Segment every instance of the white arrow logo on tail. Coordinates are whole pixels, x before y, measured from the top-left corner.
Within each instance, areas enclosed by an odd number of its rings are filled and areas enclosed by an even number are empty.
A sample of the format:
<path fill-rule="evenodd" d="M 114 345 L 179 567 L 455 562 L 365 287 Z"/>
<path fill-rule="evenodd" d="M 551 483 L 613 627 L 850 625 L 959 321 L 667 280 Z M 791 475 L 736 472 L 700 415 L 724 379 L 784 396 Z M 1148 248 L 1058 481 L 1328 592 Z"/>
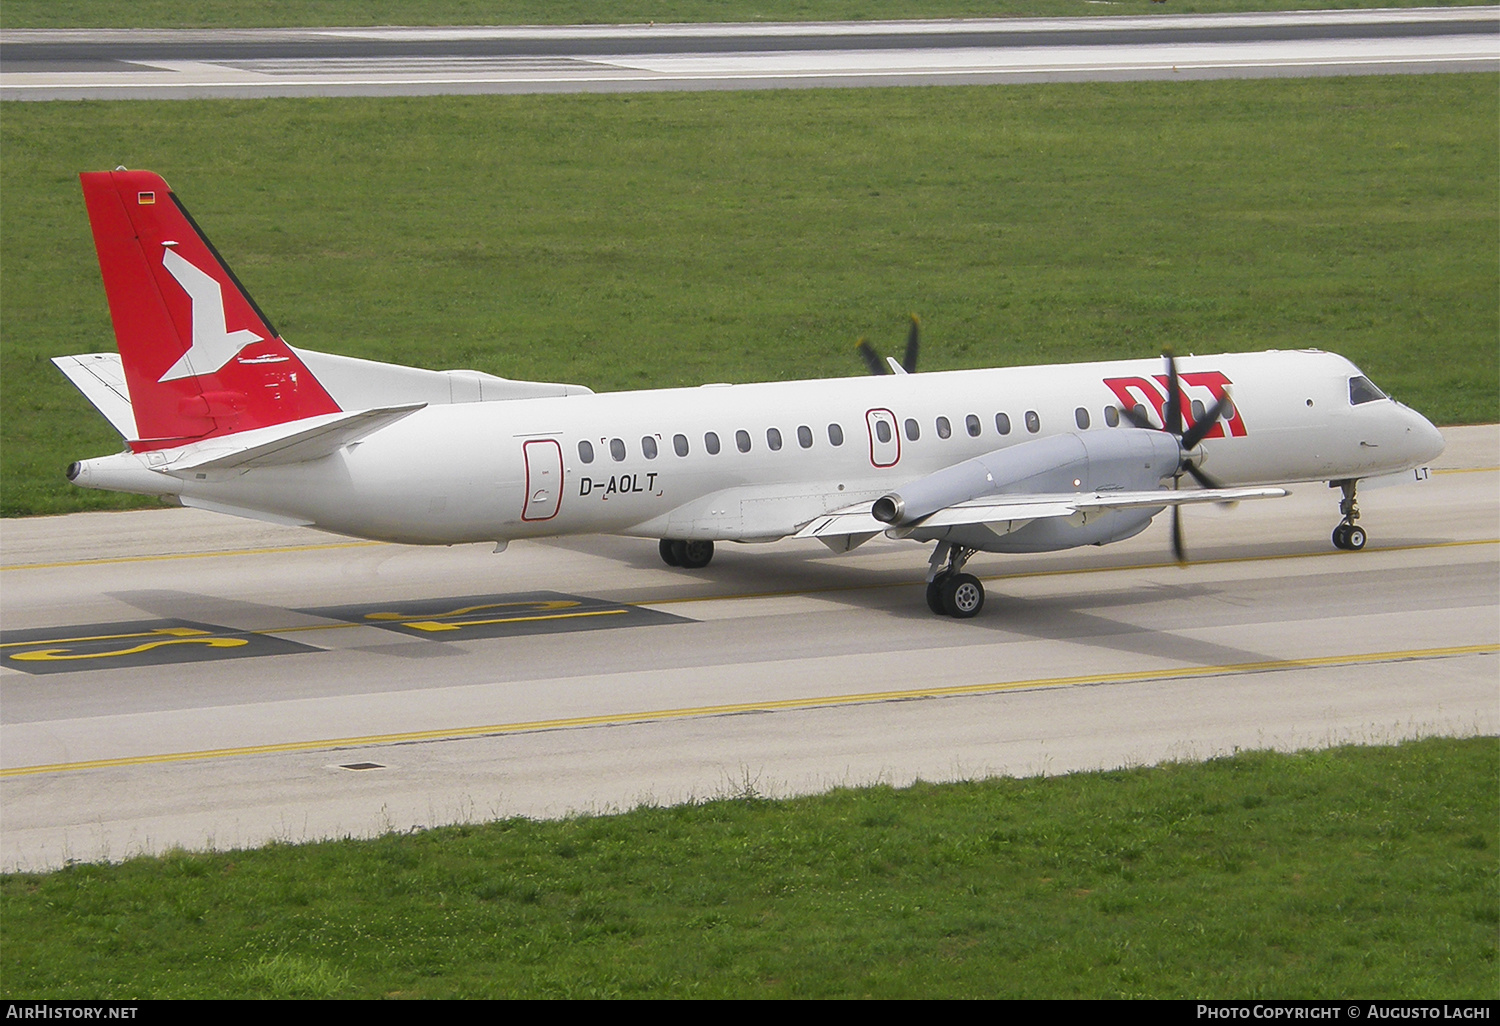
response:
<path fill-rule="evenodd" d="M 228 333 L 221 286 L 219 282 L 168 247 L 163 253 L 163 265 L 189 295 L 192 308 L 192 339 L 190 347 L 158 381 L 162 382 L 213 373 L 225 365 L 245 346 L 264 339 L 253 331 L 244 328 Z"/>

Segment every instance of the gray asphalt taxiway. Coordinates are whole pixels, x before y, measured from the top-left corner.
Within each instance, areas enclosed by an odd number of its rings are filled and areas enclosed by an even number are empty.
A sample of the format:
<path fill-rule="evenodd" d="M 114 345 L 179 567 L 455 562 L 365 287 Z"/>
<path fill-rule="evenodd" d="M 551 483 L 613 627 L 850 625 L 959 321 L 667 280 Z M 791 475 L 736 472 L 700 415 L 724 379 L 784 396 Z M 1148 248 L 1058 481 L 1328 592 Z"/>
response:
<path fill-rule="evenodd" d="M 1040 19 L 962 19 L 910 22 L 431 28 L 353 28 L 206 30 L 13 30 L 0 34 L 0 100 L 107 99 L 644 91 L 1409 73 L 1500 70 L 1500 8 L 1452 8 Z"/>
<path fill-rule="evenodd" d="M 931 616 L 921 594 L 926 548 L 882 539 L 838 557 L 814 541 L 724 547 L 705 571 L 667 569 L 650 541 L 602 538 L 428 549 L 361 542 L 179 509 L 5 521 L 0 527 L 0 867 L 34 869 L 149 852 L 355 835 L 508 815 L 553 816 L 738 793 L 791 794 L 850 784 L 1044 773 L 1202 758 L 1243 748 L 1288 748 L 1500 731 L 1500 427 L 1448 429 L 1449 448 L 1429 481 L 1361 493 L 1369 547 L 1357 554 L 1331 548 L 1337 496 L 1325 486 L 1299 486 L 1289 498 L 1186 513 L 1190 567 L 1171 564 L 1165 522 L 1120 545 L 1038 556 L 974 558 L 990 596 L 979 618 L 962 622 Z"/>

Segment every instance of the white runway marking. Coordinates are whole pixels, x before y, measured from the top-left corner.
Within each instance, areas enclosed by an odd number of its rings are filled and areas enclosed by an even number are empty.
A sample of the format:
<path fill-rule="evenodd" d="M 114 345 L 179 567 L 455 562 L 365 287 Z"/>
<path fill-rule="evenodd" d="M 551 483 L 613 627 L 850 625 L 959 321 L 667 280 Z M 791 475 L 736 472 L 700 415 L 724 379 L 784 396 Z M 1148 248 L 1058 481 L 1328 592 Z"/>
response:
<path fill-rule="evenodd" d="M 241 97 L 748 88 L 1328 74 L 1500 69 L 1500 15 L 1495 7 L 1421 10 L 1126 18 L 980 20 L 886 23 L 525 28 L 240 30 L 235 32 L 10 32 L 1 37 L 0 99 Z"/>

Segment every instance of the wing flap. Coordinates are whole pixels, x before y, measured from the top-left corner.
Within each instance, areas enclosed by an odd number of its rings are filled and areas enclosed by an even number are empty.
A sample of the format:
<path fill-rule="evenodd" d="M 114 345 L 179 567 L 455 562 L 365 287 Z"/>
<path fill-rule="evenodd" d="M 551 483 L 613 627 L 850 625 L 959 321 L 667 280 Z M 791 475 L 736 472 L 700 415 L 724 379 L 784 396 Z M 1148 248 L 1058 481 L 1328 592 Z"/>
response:
<path fill-rule="evenodd" d="M 889 525 L 875 519 L 870 512 L 873 502 L 864 502 L 828 512 L 815 518 L 800 529 L 794 537 L 799 538 L 818 538 L 865 534 L 872 536 L 887 529 Z"/>

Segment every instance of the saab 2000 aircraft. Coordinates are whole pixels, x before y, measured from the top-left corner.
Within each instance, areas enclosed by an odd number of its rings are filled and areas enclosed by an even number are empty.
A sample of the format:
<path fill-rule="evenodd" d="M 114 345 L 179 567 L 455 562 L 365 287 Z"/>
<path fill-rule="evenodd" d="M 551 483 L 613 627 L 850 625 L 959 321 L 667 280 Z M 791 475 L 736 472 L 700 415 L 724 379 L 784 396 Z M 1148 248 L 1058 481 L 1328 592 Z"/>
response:
<path fill-rule="evenodd" d="M 1312 350 L 915 374 L 915 321 L 905 363 L 880 376 L 596 394 L 583 386 L 510 380 L 468 370 L 436 372 L 301 350 L 284 342 L 159 175 L 122 169 L 81 175 L 119 352 L 62 357 L 53 361 L 126 439 L 125 452 L 71 464 L 67 476 L 79 486 L 169 497 L 191 507 L 394 543 L 445 544 L 601 533 L 658 539 L 665 562 L 690 569 L 708 564 L 715 542 L 815 538 L 840 553 L 879 535 L 935 543 L 928 570 L 927 602 L 936 613 L 967 618 L 981 610 L 984 588 L 963 566 L 975 552 L 1040 552 L 1129 539 L 1171 506 L 1174 550 L 1182 560 L 1181 505 L 1284 496 L 1283 483 L 1326 481 L 1343 491 L 1334 545 L 1355 551 L 1366 544 L 1354 496 L 1359 480 L 1401 474 L 1420 479 L 1444 441 L 1427 419 L 1384 395 L 1343 357 Z"/>

